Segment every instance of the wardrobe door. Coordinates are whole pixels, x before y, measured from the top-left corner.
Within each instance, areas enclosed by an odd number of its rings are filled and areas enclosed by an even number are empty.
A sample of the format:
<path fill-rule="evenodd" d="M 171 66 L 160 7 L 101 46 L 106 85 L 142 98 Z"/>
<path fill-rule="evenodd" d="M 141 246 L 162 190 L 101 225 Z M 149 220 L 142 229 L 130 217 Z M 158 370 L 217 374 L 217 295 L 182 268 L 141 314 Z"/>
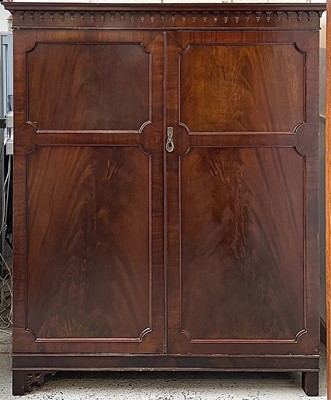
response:
<path fill-rule="evenodd" d="M 318 204 L 317 200 L 318 94 L 315 77 L 318 66 L 318 34 L 314 32 L 200 32 L 172 33 L 168 35 L 167 126 L 173 127 L 174 151 L 166 153 L 167 171 L 167 185 L 168 261 L 167 266 L 168 298 L 168 351 L 173 354 L 219 354 L 235 356 L 242 354 L 315 354 L 318 350 L 319 337 L 318 288 Z"/>
<path fill-rule="evenodd" d="M 16 32 L 15 148 L 15 293 L 14 352 L 88 352 L 143 353 L 162 352 L 164 339 L 163 228 L 163 170 L 162 127 L 163 37 L 158 32 L 60 31 Z"/>

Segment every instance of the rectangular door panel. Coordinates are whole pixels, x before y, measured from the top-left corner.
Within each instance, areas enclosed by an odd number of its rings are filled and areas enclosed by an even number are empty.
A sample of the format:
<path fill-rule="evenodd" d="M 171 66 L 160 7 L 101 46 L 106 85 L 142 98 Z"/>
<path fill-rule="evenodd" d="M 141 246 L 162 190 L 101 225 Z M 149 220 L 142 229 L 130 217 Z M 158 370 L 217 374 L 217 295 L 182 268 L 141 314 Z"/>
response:
<path fill-rule="evenodd" d="M 224 340 L 293 340 L 305 330 L 304 309 L 304 272 L 303 263 L 304 253 L 303 232 L 304 198 L 303 194 L 304 180 L 304 160 L 294 149 L 280 149 L 224 148 L 220 149 L 194 148 L 181 160 L 180 167 L 181 224 L 180 273 L 181 332 L 187 335 L 192 343 L 217 342 Z"/>
<path fill-rule="evenodd" d="M 105 147 L 45 148 L 41 147 L 28 156 L 28 271 L 27 327 L 39 338 L 90 338 L 94 337 L 133 341 L 137 341 L 151 329 L 151 272 L 149 224 L 151 215 L 150 192 L 150 158 L 137 147 Z"/>
<path fill-rule="evenodd" d="M 294 44 L 227 44 L 214 42 L 210 43 L 189 44 L 180 57 L 180 120 L 189 132 L 211 133 L 224 132 L 278 132 L 289 133 L 294 132 L 297 127 L 305 121 L 304 95 L 305 91 L 305 54 Z"/>
<path fill-rule="evenodd" d="M 27 54 L 28 94 L 28 119 L 39 130 L 86 130 L 140 131 L 143 125 L 150 121 L 150 106 L 151 74 L 150 67 L 151 55 L 140 43 L 39 43 Z M 40 85 L 34 83 L 41 79 Z"/>

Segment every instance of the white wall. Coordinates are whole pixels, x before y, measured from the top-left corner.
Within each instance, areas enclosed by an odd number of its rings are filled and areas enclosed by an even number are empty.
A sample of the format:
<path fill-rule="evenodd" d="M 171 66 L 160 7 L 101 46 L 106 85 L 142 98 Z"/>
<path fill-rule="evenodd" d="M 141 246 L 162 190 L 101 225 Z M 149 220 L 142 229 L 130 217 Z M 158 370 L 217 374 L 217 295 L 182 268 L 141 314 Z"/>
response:
<path fill-rule="evenodd" d="M 8 29 L 7 19 L 9 16 L 10 15 L 8 11 L 4 9 L 4 8 L 1 4 L 0 7 L 0 31 L 7 31 Z"/>

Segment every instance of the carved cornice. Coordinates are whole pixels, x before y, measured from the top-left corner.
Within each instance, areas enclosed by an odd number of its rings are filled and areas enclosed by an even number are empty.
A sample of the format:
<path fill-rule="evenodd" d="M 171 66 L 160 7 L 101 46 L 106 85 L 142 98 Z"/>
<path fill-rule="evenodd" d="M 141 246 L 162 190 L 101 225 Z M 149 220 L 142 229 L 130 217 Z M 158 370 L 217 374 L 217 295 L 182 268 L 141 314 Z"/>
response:
<path fill-rule="evenodd" d="M 125 28 L 143 29 L 186 28 L 223 29 L 234 28 L 291 29 L 318 29 L 320 25 L 319 21 L 321 14 L 325 9 L 325 4 L 295 4 L 289 5 L 259 4 L 204 4 L 192 5 L 150 4 L 138 5 L 102 4 L 94 5 L 90 4 L 46 3 L 26 3 L 8 2 L 3 4 L 13 15 L 13 27 L 22 29 L 27 28 L 77 28 L 90 29 L 99 28 L 104 29 Z"/>

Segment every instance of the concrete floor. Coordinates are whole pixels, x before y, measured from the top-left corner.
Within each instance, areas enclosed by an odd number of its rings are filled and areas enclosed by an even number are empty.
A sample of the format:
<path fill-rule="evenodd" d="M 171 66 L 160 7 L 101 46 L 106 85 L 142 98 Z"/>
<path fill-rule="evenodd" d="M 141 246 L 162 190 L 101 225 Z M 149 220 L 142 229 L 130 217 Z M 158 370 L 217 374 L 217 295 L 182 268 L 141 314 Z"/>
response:
<path fill-rule="evenodd" d="M 33 392 L 24 396 L 26 400 L 159 400 L 291 400 L 309 399 L 301 388 L 301 373 L 195 373 L 139 373 L 129 372 L 125 373 L 119 372 L 60 372 L 48 379 L 42 387 L 33 389 Z M 20 398 L 11 396 L 11 374 L 10 343 L 7 339 L 6 343 L 0 342 L 0 400 L 7 400 Z M 323 350 L 320 379 L 320 396 L 311 399 L 326 399 L 325 351 Z"/>

